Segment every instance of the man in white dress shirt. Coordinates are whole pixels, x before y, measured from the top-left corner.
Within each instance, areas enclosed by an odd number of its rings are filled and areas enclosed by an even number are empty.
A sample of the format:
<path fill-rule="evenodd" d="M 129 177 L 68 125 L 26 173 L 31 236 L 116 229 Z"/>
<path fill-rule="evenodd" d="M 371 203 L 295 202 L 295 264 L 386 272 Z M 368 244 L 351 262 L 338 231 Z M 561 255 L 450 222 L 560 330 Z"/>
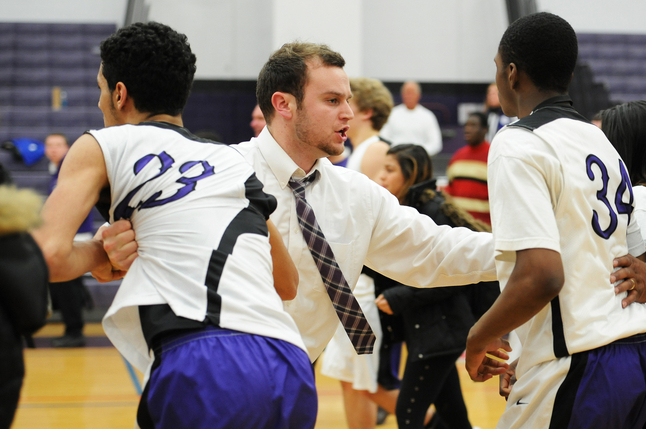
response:
<path fill-rule="evenodd" d="M 419 104 L 422 94 L 420 85 L 416 82 L 412 81 L 407 81 L 401 87 L 402 104 L 394 107 L 387 122 L 381 131 L 380 135 L 394 146 L 399 144 L 410 143 L 421 145 L 426 149 L 430 156 L 437 155 L 442 149 L 442 137 L 440 128 L 437 120 L 433 112 Z"/>

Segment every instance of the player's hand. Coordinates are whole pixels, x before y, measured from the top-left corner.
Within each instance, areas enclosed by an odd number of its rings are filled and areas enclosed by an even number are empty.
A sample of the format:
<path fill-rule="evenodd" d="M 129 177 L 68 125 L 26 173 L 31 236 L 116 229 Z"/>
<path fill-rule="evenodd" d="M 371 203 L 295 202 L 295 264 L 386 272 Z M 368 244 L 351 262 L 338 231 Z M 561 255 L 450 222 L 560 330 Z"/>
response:
<path fill-rule="evenodd" d="M 135 233 L 129 220 L 120 220 L 115 222 L 111 225 L 106 227 L 102 227 L 101 233 L 104 249 L 109 258 L 114 270 L 127 271 L 138 256 L 137 250 L 138 246 L 135 240 Z"/>
<path fill-rule="evenodd" d="M 622 300 L 622 307 L 625 308 L 629 305 L 635 302 L 642 303 L 646 303 L 646 263 L 629 254 L 624 256 L 616 258 L 613 262 L 613 267 L 623 267 L 611 274 L 610 280 L 612 284 L 620 280 L 624 280 L 615 286 L 615 294 L 619 294 L 624 292 L 628 292 L 627 297 Z"/>
<path fill-rule="evenodd" d="M 474 381 L 484 381 L 488 380 L 494 376 L 503 374 L 509 369 L 509 365 L 505 362 L 500 361 L 499 359 L 507 360 L 509 357 L 507 353 L 512 351 L 508 341 L 501 338 L 499 338 L 484 346 L 479 346 L 473 337 L 469 337 L 467 341 L 465 365 L 470 378 Z"/>
<path fill-rule="evenodd" d="M 388 302 L 382 293 L 375 300 L 375 302 L 378 308 L 385 313 L 393 316 L 393 312 Z"/>
<path fill-rule="evenodd" d="M 104 283 L 121 279 L 126 275 L 127 271 L 115 270 L 108 260 L 105 264 L 103 264 L 91 271 L 91 275 L 100 283 Z"/>
<path fill-rule="evenodd" d="M 512 388 L 516 381 L 516 377 L 515 375 L 516 371 L 516 367 L 518 363 L 518 359 L 510 364 L 509 369 L 505 373 L 500 375 L 499 380 L 499 394 L 507 400 Z"/>

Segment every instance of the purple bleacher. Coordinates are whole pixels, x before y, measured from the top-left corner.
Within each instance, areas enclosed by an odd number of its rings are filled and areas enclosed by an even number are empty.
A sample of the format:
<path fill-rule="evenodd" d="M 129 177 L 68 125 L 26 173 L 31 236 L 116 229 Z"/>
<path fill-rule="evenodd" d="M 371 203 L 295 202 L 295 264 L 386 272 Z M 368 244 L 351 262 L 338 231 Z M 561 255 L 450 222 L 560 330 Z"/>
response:
<path fill-rule="evenodd" d="M 15 54 L 12 50 L 0 50 L 0 68 L 10 67 L 14 67 L 14 62 Z"/>
<path fill-rule="evenodd" d="M 49 36 L 50 48 L 54 50 L 80 50 L 85 49 L 86 45 L 84 40 L 84 36 L 80 34 L 75 34 L 73 35 L 55 35 Z"/>
<path fill-rule="evenodd" d="M 103 114 L 97 106 L 93 108 L 88 110 L 88 121 L 89 129 L 99 129 L 104 127 Z"/>
<path fill-rule="evenodd" d="M 90 115 L 89 115 L 86 107 L 71 108 L 67 108 L 50 112 L 48 118 L 49 122 L 48 125 L 54 128 L 61 127 L 80 127 L 86 129 L 90 127 Z"/>
<path fill-rule="evenodd" d="M 11 50 L 14 48 L 14 44 L 16 37 L 14 34 L 6 34 L 0 33 L 0 50 Z"/>
<path fill-rule="evenodd" d="M 626 47 L 626 54 L 628 58 L 638 59 L 642 60 L 646 60 L 646 41 L 645 44 L 632 44 Z"/>
<path fill-rule="evenodd" d="M 63 88 L 67 94 L 68 107 L 89 106 L 98 109 L 97 105 L 100 93 L 98 88 L 94 85 L 93 87 L 86 86 L 82 87 L 72 87 L 68 86 Z"/>
<path fill-rule="evenodd" d="M 15 34 L 15 23 L 5 22 L 0 22 L 0 34 Z"/>
<path fill-rule="evenodd" d="M 50 50 L 19 50 L 15 52 L 14 62 L 14 66 L 18 68 L 45 68 L 49 66 L 50 60 Z"/>
<path fill-rule="evenodd" d="M 13 30 L 15 34 L 22 36 L 41 35 L 47 35 L 51 24 L 43 23 L 15 23 L 13 26 Z"/>
<path fill-rule="evenodd" d="M 646 34 L 628 34 L 624 36 L 626 37 L 626 43 L 631 44 L 635 44 L 642 45 L 646 44 Z"/>
<path fill-rule="evenodd" d="M 21 68 L 15 68 L 13 76 L 13 85 L 18 86 L 49 85 L 51 85 L 51 71 L 47 68 L 32 68 L 25 67 Z"/>
<path fill-rule="evenodd" d="M 14 41 L 14 49 L 19 50 L 41 50 L 48 49 L 50 44 L 50 37 L 46 34 L 23 34 L 16 37 Z"/>
<path fill-rule="evenodd" d="M 626 57 L 627 47 L 626 45 L 604 44 L 597 44 L 596 47 L 596 58 L 613 59 L 620 59 Z"/>
<path fill-rule="evenodd" d="M 0 114 L 3 119 L 3 123 L 7 123 L 17 127 L 46 127 L 50 125 L 50 119 L 49 117 L 50 109 L 46 107 L 4 107 L 0 110 Z"/>
<path fill-rule="evenodd" d="M 12 95 L 11 96 L 13 105 L 18 106 L 52 106 L 52 86 L 34 86 L 32 87 L 15 87 L 11 88 Z"/>
<path fill-rule="evenodd" d="M 60 50 L 51 53 L 50 59 L 49 63 L 51 67 L 56 68 L 81 68 L 85 67 L 87 61 L 87 57 L 91 54 L 85 52 L 73 51 L 66 51 Z"/>
<path fill-rule="evenodd" d="M 12 89 L 8 87 L 0 86 L 0 106 L 7 106 L 11 105 L 13 101 L 12 98 Z M 1 116 L 0 118 L 0 122 L 2 120 Z"/>
<path fill-rule="evenodd" d="M 13 83 L 13 78 L 14 74 L 13 69 L 12 67 L 2 67 L 4 68 L 0 68 L 0 86 L 5 87 L 10 87 Z"/>
<path fill-rule="evenodd" d="M 50 81 L 53 86 L 86 86 L 97 87 L 97 82 L 96 80 L 98 69 L 73 68 L 69 69 L 64 69 L 51 69 L 51 74 Z"/>
<path fill-rule="evenodd" d="M 591 43 L 595 43 L 596 41 L 596 37 L 597 35 L 593 33 L 577 33 L 577 39 L 579 44 Z"/>
<path fill-rule="evenodd" d="M 627 39 L 626 34 L 603 33 L 596 34 L 596 38 L 595 42 L 598 44 L 606 44 L 621 45 L 626 43 Z"/>

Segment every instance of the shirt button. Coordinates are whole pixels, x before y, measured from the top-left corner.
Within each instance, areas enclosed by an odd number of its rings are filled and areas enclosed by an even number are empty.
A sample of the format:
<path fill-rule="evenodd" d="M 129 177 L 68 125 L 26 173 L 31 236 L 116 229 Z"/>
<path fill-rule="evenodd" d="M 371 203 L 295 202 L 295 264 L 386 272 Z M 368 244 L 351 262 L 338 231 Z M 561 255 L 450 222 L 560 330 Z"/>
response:
<path fill-rule="evenodd" d="M 416 324 L 415 327 L 415 329 L 419 329 L 420 325 L 418 324 Z"/>
<path fill-rule="evenodd" d="M 419 354 L 418 356 L 420 359 L 423 358 L 423 354 Z"/>

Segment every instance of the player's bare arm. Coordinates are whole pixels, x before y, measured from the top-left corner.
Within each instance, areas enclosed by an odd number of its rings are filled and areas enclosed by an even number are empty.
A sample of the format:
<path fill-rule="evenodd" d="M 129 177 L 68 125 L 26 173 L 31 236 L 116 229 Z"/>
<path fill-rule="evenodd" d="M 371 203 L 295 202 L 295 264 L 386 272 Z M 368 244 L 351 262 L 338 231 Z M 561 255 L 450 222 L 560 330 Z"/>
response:
<path fill-rule="evenodd" d="M 269 232 L 269 237 L 271 248 L 271 254 L 273 265 L 273 272 L 274 286 L 278 294 L 282 300 L 291 300 L 296 297 L 299 280 L 299 275 L 296 267 L 287 249 L 279 232 L 271 220 L 267 220 L 267 224 Z"/>
<path fill-rule="evenodd" d="M 610 279 L 611 283 L 615 283 L 616 281 L 623 280 L 622 282 L 615 286 L 615 293 L 619 294 L 624 292 L 628 292 L 627 297 L 622 300 L 622 307 L 624 308 L 633 303 L 646 303 L 646 253 L 636 258 L 629 254 L 615 259 L 613 262 L 613 267 L 622 267 L 611 275 Z"/>
<path fill-rule="evenodd" d="M 476 381 L 483 381 L 496 374 L 503 374 L 509 366 L 498 366 L 494 360 L 487 357 L 487 353 L 494 354 L 501 347 L 510 352 L 509 345 L 502 341 L 501 337 L 528 321 L 549 303 L 553 298 L 557 296 L 564 284 L 564 275 L 561 257 L 559 253 L 549 249 L 529 249 L 516 252 L 517 259 L 514 269 L 505 288 L 493 305 L 471 329 L 467 339 L 466 356 L 466 368 L 471 378 Z"/>
<path fill-rule="evenodd" d="M 101 149 L 93 137 L 87 134 L 80 137 L 70 149 L 61 167 L 57 185 L 44 205 L 42 212 L 43 226 L 34 232 L 34 237 L 42 250 L 48 265 L 50 274 L 50 281 L 57 282 L 74 279 L 109 262 L 101 243 L 95 239 L 83 242 L 73 242 L 74 237 L 79 227 L 98 199 L 99 191 L 107 185 L 106 169 Z"/>

